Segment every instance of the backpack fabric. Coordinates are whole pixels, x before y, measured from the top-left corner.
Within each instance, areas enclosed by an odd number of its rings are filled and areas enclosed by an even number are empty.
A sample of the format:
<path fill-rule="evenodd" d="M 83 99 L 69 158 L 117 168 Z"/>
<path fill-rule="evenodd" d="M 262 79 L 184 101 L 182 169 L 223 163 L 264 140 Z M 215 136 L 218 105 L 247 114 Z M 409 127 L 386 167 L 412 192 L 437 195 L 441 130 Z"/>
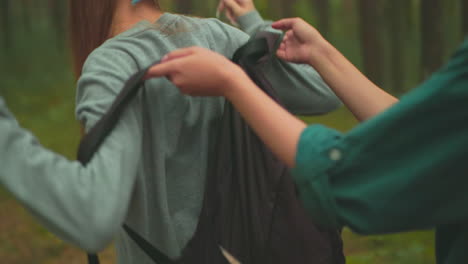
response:
<path fill-rule="evenodd" d="M 255 134 L 231 104 L 226 101 L 218 137 L 212 141 L 217 151 L 206 178 L 204 198 L 198 224 L 193 237 L 185 247 L 179 259 L 172 260 L 152 245 L 126 224 L 123 228 L 139 247 L 157 264 L 190 264 L 194 263 L 217 264 L 230 263 L 223 253 L 223 249 L 243 264 L 281 263 L 344 264 L 345 260 L 342 250 L 342 242 L 339 229 L 323 229 L 316 225 L 304 209 L 298 197 L 292 177 L 286 165 L 279 161 Z M 87 163 L 108 134 L 112 131 L 125 107 L 143 85 L 143 78 L 148 69 L 144 69 L 131 77 L 127 82 L 110 109 L 94 127 L 83 138 L 78 151 L 78 160 L 83 164 Z M 276 101 L 280 103 L 273 87 L 257 65 L 264 56 L 271 56 L 273 51 L 269 47 L 267 38 L 255 38 L 237 50 L 232 60 L 241 66 L 249 76 L 262 90 Z M 88 259 L 89 264 L 99 264 L 98 256 L 89 254 Z"/>

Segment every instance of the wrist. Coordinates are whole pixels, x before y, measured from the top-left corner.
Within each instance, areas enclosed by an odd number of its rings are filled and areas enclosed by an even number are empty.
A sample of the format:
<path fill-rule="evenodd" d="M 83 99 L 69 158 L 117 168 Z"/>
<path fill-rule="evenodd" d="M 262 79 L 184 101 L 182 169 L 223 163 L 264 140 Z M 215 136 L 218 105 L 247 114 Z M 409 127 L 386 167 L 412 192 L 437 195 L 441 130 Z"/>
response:
<path fill-rule="evenodd" d="M 322 38 L 311 48 L 308 63 L 311 66 L 315 66 L 320 63 L 324 60 L 329 57 L 329 55 L 333 50 L 333 46 L 323 38 Z"/>
<path fill-rule="evenodd" d="M 226 75 L 223 95 L 227 100 L 232 101 L 241 96 L 238 95 L 242 94 L 242 92 L 250 87 L 252 82 L 245 72 L 239 67 L 235 67 L 237 68 L 234 73 L 231 71 L 227 76 Z"/>
<path fill-rule="evenodd" d="M 240 17 L 255 11 L 257 10 L 254 8 L 246 8 L 244 9 L 243 9 L 239 12 L 237 17 Z"/>
<path fill-rule="evenodd" d="M 236 21 L 239 25 L 239 26 L 242 30 L 247 32 L 250 36 L 251 35 L 255 32 L 249 32 L 257 25 L 259 25 L 263 23 L 263 19 L 257 10 L 254 8 L 240 16 L 236 17 Z"/>

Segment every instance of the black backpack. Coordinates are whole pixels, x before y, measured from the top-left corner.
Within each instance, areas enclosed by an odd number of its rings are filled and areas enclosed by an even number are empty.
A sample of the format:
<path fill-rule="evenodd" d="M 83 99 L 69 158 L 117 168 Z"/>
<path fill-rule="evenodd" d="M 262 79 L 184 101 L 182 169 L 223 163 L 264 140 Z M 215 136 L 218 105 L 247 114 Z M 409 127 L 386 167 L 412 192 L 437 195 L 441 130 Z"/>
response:
<path fill-rule="evenodd" d="M 217 153 L 213 157 L 206 180 L 204 199 L 198 225 L 194 235 L 183 250 L 180 259 L 173 260 L 157 249 L 127 225 L 123 226 L 127 233 L 156 264 L 190 264 L 194 263 L 213 264 L 231 263 L 225 256 L 232 255 L 242 264 L 287 263 L 339 264 L 346 263 L 342 251 L 342 242 L 339 230 L 321 228 L 316 226 L 303 207 L 299 199 L 289 170 L 282 162 L 278 160 L 255 134 L 230 103 L 226 101 L 218 137 L 211 142 L 216 145 Z M 126 105 L 138 92 L 147 69 L 133 75 L 127 82 L 110 109 L 82 140 L 78 152 L 78 159 L 82 164 L 86 164 L 108 134 L 112 131 Z M 235 52 L 233 61 L 241 66 L 261 89 L 278 102 L 278 98 L 272 86 L 256 65 L 265 56 L 272 56 L 268 43 L 272 39 L 262 38 L 255 38 Z M 88 258 L 89 264 L 99 264 L 98 256 L 89 254 Z"/>

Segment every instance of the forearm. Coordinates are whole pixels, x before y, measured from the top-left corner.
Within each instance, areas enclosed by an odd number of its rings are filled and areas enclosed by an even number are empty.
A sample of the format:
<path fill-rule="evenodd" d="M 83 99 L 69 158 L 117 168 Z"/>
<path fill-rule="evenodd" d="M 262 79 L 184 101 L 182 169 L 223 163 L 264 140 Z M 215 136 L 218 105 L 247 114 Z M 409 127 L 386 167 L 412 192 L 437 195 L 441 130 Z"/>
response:
<path fill-rule="evenodd" d="M 318 71 L 324 80 L 356 117 L 359 121 L 364 121 L 380 113 L 388 108 L 398 101 L 395 97 L 387 93 L 373 83 L 366 77 L 334 47 L 324 40 L 321 45 L 317 45 L 312 52 L 310 64 Z"/>
<path fill-rule="evenodd" d="M 19 126 L 0 98 L 0 183 L 37 217 L 48 229 L 63 239 L 79 247 L 94 253 L 102 249 L 109 243 L 125 217 L 127 204 L 129 200 L 133 183 L 135 169 L 131 166 L 125 166 L 122 161 L 134 161 L 134 153 L 124 151 L 128 146 L 122 147 L 121 151 L 114 147 L 103 148 L 96 155 L 92 162 L 86 167 L 75 161 L 70 161 L 42 147 L 34 136 Z M 121 140 L 113 138 L 106 144 L 117 146 Z"/>
<path fill-rule="evenodd" d="M 275 154 L 290 167 L 294 167 L 295 163 L 296 148 L 301 134 L 305 128 L 306 124 L 292 115 L 280 106 L 247 78 L 243 78 L 233 81 L 226 96 L 233 104 L 256 133 Z"/>
<path fill-rule="evenodd" d="M 294 174 L 300 194 L 313 217 L 324 224 L 334 224 L 347 225 L 357 232 L 369 234 L 395 232 L 432 227 L 440 225 L 462 222 L 468 219 L 468 211 L 460 210 L 468 201 L 466 173 L 467 169 L 466 156 L 468 145 L 467 129 L 468 110 L 466 103 L 468 96 L 466 73 L 468 73 L 467 48 L 464 48 L 441 70 L 420 87 L 404 97 L 399 103 L 382 114 L 358 126 L 345 135 L 333 134 L 331 130 L 315 126 L 307 129 L 302 134 L 298 146 L 296 170 Z"/>

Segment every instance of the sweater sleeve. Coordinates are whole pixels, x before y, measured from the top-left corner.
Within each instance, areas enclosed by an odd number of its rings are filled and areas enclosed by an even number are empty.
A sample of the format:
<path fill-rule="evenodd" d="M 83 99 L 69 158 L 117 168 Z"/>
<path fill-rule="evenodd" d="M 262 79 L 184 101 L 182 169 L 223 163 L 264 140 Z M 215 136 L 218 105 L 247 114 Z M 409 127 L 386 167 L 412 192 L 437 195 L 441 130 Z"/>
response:
<path fill-rule="evenodd" d="M 341 104 L 339 99 L 324 81 L 315 69 L 307 65 L 301 64 L 289 63 L 278 58 L 276 54 L 272 54 L 259 65 L 279 95 L 281 101 L 286 107 L 290 111 L 294 114 L 303 115 L 311 115 L 328 113 L 338 108 Z M 267 36 L 271 50 L 277 50 L 282 40 L 283 36 L 282 32 L 271 27 L 272 21 L 264 21 L 256 10 L 238 18 L 240 28 L 252 37 L 258 37 Z M 240 34 L 237 32 L 232 32 L 233 35 Z"/>
<path fill-rule="evenodd" d="M 382 114 L 360 125 L 345 135 L 324 127 L 312 126 L 304 131 L 299 142 L 294 173 L 301 197 L 310 213 L 324 225 L 337 226 L 348 226 L 359 233 L 370 234 L 407 231 L 457 223 L 468 220 L 468 210 L 465 210 L 468 199 L 466 172 L 468 168 L 466 158 L 468 147 L 468 138 L 466 134 L 468 130 L 468 109 L 465 104 L 468 99 L 467 79 L 468 65 L 467 42 L 449 64 L 420 87 L 406 96 L 397 104 Z"/>
<path fill-rule="evenodd" d="M 257 32 L 268 29 L 272 23 L 271 21 L 265 21 L 261 16 L 258 11 L 255 10 L 248 13 L 238 18 L 237 21 L 239 24 L 240 29 L 246 33 L 251 36 L 254 36 Z"/>
<path fill-rule="evenodd" d="M 75 161 L 71 161 L 42 147 L 34 136 L 19 126 L 14 117 L 8 110 L 4 103 L 0 100 L 0 182 L 50 230 L 61 238 L 89 252 L 99 252 L 110 242 L 124 220 L 137 172 L 137 167 L 140 154 L 140 143 L 141 133 L 137 103 L 133 102 L 123 114 L 122 118 L 86 167 Z M 123 86 L 123 82 L 135 68 L 135 64 L 124 51 L 107 50 L 92 54 L 85 65 L 78 87 L 78 101 L 77 114 L 88 130 L 109 107 L 119 89 Z"/>

